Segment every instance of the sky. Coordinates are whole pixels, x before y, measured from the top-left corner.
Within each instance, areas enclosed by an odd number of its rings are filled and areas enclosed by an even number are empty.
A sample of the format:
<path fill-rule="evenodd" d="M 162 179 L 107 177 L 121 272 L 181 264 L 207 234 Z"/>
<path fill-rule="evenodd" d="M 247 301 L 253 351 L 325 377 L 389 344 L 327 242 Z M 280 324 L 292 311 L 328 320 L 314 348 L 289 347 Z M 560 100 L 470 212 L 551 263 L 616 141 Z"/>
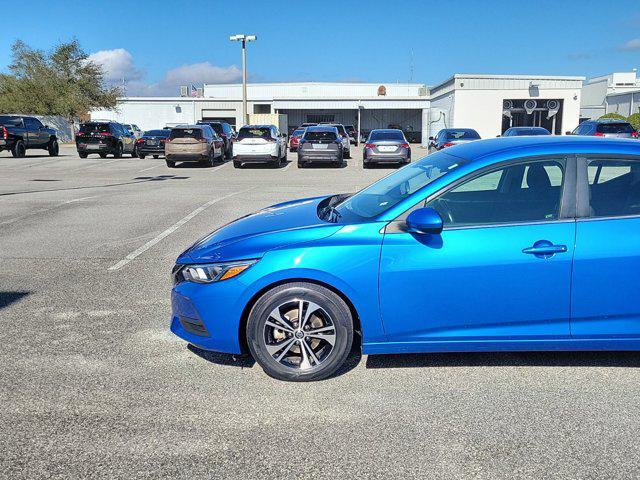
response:
<path fill-rule="evenodd" d="M 640 4 L 638 0 L 526 1 L 415 1 L 401 0 L 337 1 L 331 0 L 263 1 L 246 0 L 204 1 L 131 0 L 116 2 L 41 0 L 29 0 L 28 21 L 4 22 L 0 32 L 0 71 L 6 71 L 10 60 L 10 45 L 19 38 L 34 48 L 49 50 L 58 42 L 77 38 L 91 59 L 101 64 L 108 82 L 126 82 L 128 95 L 178 95 L 178 85 L 239 82 L 241 78 L 241 52 L 239 43 L 229 41 L 228 36 L 239 33 L 254 34 L 259 38 L 247 47 L 247 67 L 250 82 L 318 81 L 413 82 L 436 85 L 456 73 L 522 74 L 595 76 L 640 67 Z"/>

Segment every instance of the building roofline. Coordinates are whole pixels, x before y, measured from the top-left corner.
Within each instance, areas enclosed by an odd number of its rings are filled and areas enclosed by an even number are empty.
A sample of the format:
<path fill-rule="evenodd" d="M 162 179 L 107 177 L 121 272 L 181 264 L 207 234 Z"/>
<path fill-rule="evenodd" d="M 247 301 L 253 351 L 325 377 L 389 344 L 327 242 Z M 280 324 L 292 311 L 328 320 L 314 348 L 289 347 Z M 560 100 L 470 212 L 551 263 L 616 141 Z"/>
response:
<path fill-rule="evenodd" d="M 578 81 L 582 82 L 586 80 L 586 76 L 563 76 L 541 75 L 511 74 L 454 74 L 438 84 L 430 88 L 430 90 L 436 90 L 458 79 L 503 79 L 526 80 L 557 80 Z"/>
<path fill-rule="evenodd" d="M 622 92 L 610 93 L 605 96 L 607 97 L 611 97 L 624 95 L 635 94 L 640 93 L 640 88 L 638 89 L 633 90 L 629 90 Z"/>
<path fill-rule="evenodd" d="M 315 85 L 322 86 L 328 86 L 332 85 L 339 86 L 370 86 L 391 85 L 395 85 L 403 87 L 413 86 L 418 87 L 429 87 L 425 84 L 416 82 L 412 83 L 380 82 L 324 82 L 313 81 L 309 82 L 269 82 L 261 83 L 257 82 L 251 83 L 247 83 L 247 87 L 254 86 L 280 86 L 287 85 L 294 86 L 292 85 L 309 86 Z M 237 87 L 243 85 L 240 83 L 209 84 L 205 82 L 204 87 Z"/>

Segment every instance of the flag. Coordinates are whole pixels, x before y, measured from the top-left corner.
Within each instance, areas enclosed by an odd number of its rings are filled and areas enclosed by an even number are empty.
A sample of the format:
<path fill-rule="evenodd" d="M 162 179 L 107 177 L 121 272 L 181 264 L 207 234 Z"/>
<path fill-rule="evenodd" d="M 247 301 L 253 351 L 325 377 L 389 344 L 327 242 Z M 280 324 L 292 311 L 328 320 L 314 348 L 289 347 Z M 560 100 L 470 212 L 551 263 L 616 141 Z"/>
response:
<path fill-rule="evenodd" d="M 191 85 L 190 88 L 191 89 L 190 93 L 191 97 L 197 97 L 198 94 L 197 89 L 194 85 Z"/>

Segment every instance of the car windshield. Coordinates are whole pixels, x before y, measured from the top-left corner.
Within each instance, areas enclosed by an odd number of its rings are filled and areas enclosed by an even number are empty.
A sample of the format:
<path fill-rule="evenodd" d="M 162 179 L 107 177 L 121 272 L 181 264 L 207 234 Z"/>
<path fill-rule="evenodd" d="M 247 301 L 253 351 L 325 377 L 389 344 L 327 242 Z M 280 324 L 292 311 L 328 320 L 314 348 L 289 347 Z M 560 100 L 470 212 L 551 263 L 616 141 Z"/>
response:
<path fill-rule="evenodd" d="M 167 130 L 163 129 L 161 130 L 152 130 L 144 132 L 143 136 L 159 136 L 168 137 L 170 134 L 170 130 Z"/>
<path fill-rule="evenodd" d="M 454 170 L 467 161 L 460 158 L 449 155 L 443 152 L 439 152 L 430 155 L 419 161 L 402 168 L 355 194 L 335 207 L 339 217 L 343 217 L 348 221 L 352 220 L 356 221 L 375 217 L 385 212 L 440 177 Z"/>
<path fill-rule="evenodd" d="M 294 136 L 301 137 L 304 133 L 305 130 L 303 129 L 297 129 L 293 131 L 292 136 Z"/>
<path fill-rule="evenodd" d="M 123 128 L 124 127 L 128 130 L 132 130 L 132 126 L 129 124 L 123 124 Z"/>
<path fill-rule="evenodd" d="M 304 141 L 336 141 L 336 136 L 335 132 L 331 131 L 307 131 L 304 136 Z"/>
<path fill-rule="evenodd" d="M 238 140 L 258 138 L 267 139 L 271 138 L 271 133 L 269 128 L 263 128 L 257 127 L 255 128 L 241 128 L 238 134 L 237 138 Z"/>
<path fill-rule="evenodd" d="M 445 133 L 445 140 L 471 140 L 480 139 L 479 134 L 474 130 L 450 130 Z"/>
<path fill-rule="evenodd" d="M 80 126 L 80 132 L 84 134 L 99 133 L 109 133 L 109 125 L 105 123 L 87 123 Z"/>
<path fill-rule="evenodd" d="M 610 134 L 633 133 L 633 127 L 628 123 L 600 123 L 597 128 L 597 132 L 605 134 Z"/>
<path fill-rule="evenodd" d="M 404 137 L 402 131 L 374 131 L 370 133 L 369 141 L 382 141 L 391 140 L 404 141 Z"/>
<path fill-rule="evenodd" d="M 170 139 L 183 138 L 193 138 L 198 139 L 202 138 L 202 130 L 199 128 L 186 129 L 184 128 L 176 128 L 171 130 Z"/>
<path fill-rule="evenodd" d="M 10 126 L 21 127 L 22 125 L 22 121 L 20 117 L 12 116 L 0 116 L 0 125 Z"/>

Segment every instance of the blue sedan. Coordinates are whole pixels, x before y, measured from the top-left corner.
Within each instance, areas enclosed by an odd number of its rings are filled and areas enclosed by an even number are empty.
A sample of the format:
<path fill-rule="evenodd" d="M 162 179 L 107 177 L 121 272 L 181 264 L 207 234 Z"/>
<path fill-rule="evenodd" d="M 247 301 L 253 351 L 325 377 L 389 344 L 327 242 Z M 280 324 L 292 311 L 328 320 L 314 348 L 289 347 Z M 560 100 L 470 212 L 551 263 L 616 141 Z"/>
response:
<path fill-rule="evenodd" d="M 281 203 L 234 221 L 199 241 L 179 256 L 173 274 L 171 330 L 181 338 L 204 349 L 232 353 L 249 352 L 268 374 L 279 379 L 299 381 L 322 379 L 337 372 L 355 343 L 366 355 L 408 352 L 562 350 L 640 350 L 640 146 L 636 140 L 543 136 L 492 139 L 455 146 L 412 163 L 359 192 Z"/>

